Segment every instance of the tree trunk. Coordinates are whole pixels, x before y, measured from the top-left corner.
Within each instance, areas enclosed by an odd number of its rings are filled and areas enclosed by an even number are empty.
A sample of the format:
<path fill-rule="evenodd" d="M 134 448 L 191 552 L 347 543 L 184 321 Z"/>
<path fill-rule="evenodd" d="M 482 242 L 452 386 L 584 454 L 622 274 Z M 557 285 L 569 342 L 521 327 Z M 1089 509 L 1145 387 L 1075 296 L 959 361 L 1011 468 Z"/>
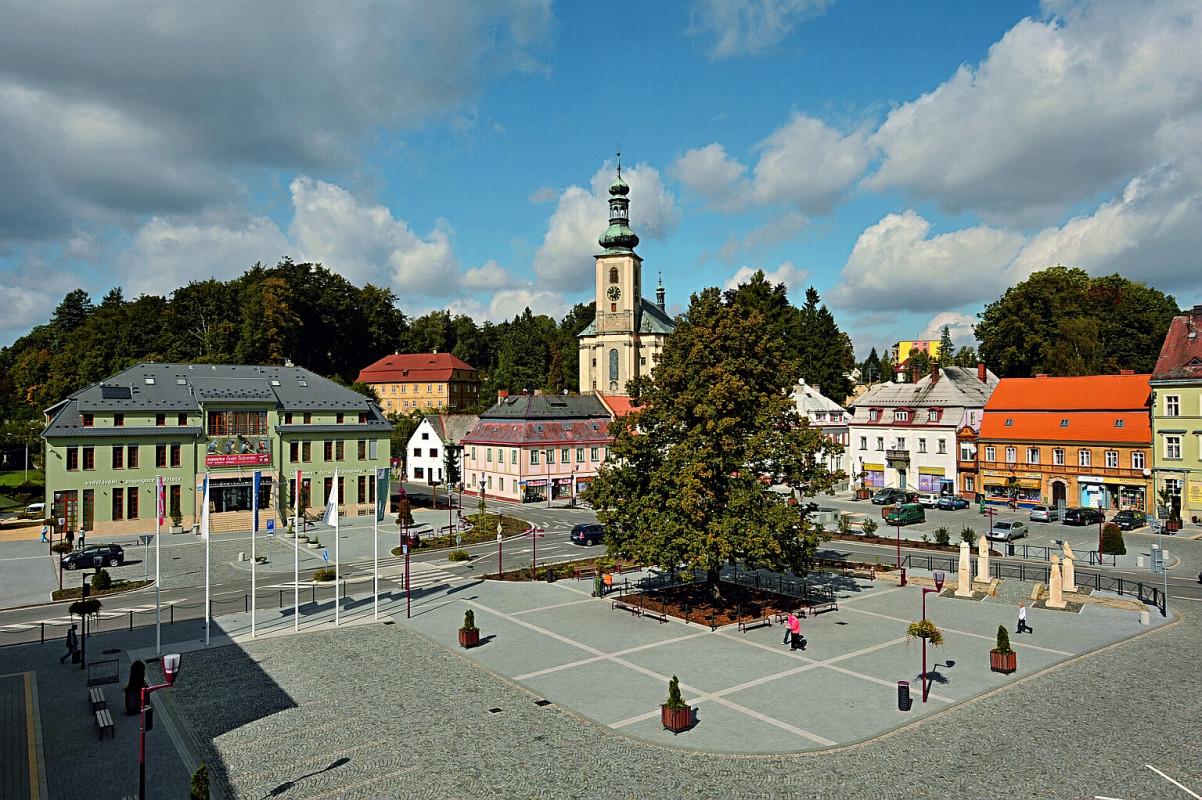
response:
<path fill-rule="evenodd" d="M 708 569 L 706 576 L 707 587 L 712 600 L 716 603 L 720 603 L 724 600 L 721 593 L 720 574 L 720 569 Z"/>

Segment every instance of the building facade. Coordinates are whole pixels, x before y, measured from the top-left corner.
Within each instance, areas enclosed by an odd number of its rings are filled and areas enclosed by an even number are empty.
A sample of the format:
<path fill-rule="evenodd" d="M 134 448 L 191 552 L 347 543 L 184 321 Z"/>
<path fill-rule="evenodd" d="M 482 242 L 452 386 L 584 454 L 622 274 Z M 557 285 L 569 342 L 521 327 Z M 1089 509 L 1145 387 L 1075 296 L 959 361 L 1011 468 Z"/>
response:
<path fill-rule="evenodd" d="M 1021 505 L 1043 504 L 1143 510 L 1149 509 L 1152 465 L 1148 375 L 1129 374 L 1065 377 L 1008 378 L 1001 380 L 987 403 L 977 446 L 978 468 L 985 500 L 992 502 L 1016 501 Z"/>
<path fill-rule="evenodd" d="M 421 410 L 450 410 L 468 408 L 478 405 L 480 384 L 477 369 L 451 354 L 438 352 L 426 354 L 394 354 L 380 359 L 360 371 L 358 381 L 371 386 L 379 398 L 382 409 L 388 414 L 407 414 Z"/>
<path fill-rule="evenodd" d="M 405 457 L 405 474 L 411 481 L 441 484 L 445 483 L 445 449 L 447 444 L 459 444 L 479 421 L 479 416 L 468 414 L 445 414 L 425 416 L 407 442 Z"/>
<path fill-rule="evenodd" d="M 463 440 L 462 470 L 466 492 L 518 502 L 542 502 L 573 499 L 592 482 L 605 459 L 612 439 L 609 434 L 610 414 L 598 398 L 592 395 L 519 395 L 499 398 L 497 404 L 480 415 L 479 421 Z"/>
<path fill-rule="evenodd" d="M 642 297 L 642 259 L 633 251 L 640 239 L 629 227 L 629 186 L 622 180 L 620 164 L 617 177 L 609 189 L 610 225 L 598 240 L 603 252 L 595 256 L 595 318 L 579 335 L 579 386 L 581 392 L 598 391 L 613 395 L 625 395 L 630 380 L 641 375 L 649 375 L 657 360 L 667 337 L 676 326 L 665 310 L 665 295 L 662 283 L 657 290 L 655 304 Z"/>
<path fill-rule="evenodd" d="M 887 487 L 937 493 L 955 493 L 958 485 L 958 433 L 978 418 L 999 379 L 982 364 L 976 370 L 957 367 L 939 367 L 936 363 L 927 375 L 914 383 L 884 383 L 875 385 L 855 402 L 849 429 L 848 461 L 854 486 L 874 489 Z"/>
<path fill-rule="evenodd" d="M 199 521 L 197 487 L 209 477 L 211 524 L 213 531 L 251 529 L 253 472 L 262 473 L 258 501 L 262 520 L 289 517 L 295 472 L 303 471 L 301 509 L 318 509 L 325 505 L 337 473 L 340 506 L 347 514 L 370 513 L 374 499 L 374 469 L 388 467 L 390 425 L 379 408 L 365 397 L 299 367 L 142 363 L 82 390 L 47 409 L 43 438 L 46 448 L 46 504 L 67 529 L 112 534 L 154 531 L 157 477 L 164 478 L 167 517 L 176 511 L 187 526 Z"/>
<path fill-rule="evenodd" d="M 1174 317 L 1150 380 L 1152 417 L 1153 461 L 1157 511 L 1163 519 L 1172 517 L 1194 524 L 1202 523 L 1202 305 L 1196 305 L 1185 314 Z M 1168 506 L 1159 502 L 1161 491 L 1167 495 Z"/>
<path fill-rule="evenodd" d="M 811 427 L 820 429 L 828 441 L 840 445 L 840 453 L 831 452 L 826 454 L 826 467 L 833 472 L 844 471 L 846 453 L 849 443 L 849 424 L 852 414 L 833 400 L 822 395 L 818 387 L 808 385 L 805 380 L 799 380 L 792 393 L 799 417 L 807 421 Z M 850 476 L 846 485 L 850 488 L 851 484 Z"/>

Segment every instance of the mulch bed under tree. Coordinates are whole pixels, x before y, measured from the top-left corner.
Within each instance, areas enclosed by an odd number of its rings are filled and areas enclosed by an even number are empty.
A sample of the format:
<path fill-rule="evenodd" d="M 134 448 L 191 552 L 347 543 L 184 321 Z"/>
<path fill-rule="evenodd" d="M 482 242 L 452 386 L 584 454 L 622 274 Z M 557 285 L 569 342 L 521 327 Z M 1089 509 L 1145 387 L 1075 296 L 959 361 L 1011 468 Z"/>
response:
<path fill-rule="evenodd" d="M 722 626 L 745 620 L 751 620 L 796 610 L 804 604 L 801 600 L 772 592 L 754 589 L 730 583 L 721 584 L 722 601 L 716 601 L 712 598 L 708 586 L 702 582 L 626 596 L 626 602 L 637 605 L 641 596 L 643 606 L 692 622 Z"/>

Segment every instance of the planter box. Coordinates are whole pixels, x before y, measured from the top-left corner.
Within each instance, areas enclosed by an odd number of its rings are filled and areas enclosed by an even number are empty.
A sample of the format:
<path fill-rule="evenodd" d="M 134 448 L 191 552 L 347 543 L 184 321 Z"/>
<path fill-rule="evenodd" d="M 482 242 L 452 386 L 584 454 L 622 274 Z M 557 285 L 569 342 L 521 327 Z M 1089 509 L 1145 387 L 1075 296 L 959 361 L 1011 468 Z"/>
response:
<path fill-rule="evenodd" d="M 990 667 L 992 671 L 1006 674 L 1010 674 L 1016 671 L 1017 667 L 1017 655 L 1015 652 L 1005 653 L 1001 653 L 995 650 L 990 650 Z"/>
<path fill-rule="evenodd" d="M 177 526 L 173 525 L 169 527 L 169 534 L 181 534 L 184 532 L 184 528 L 181 526 Z"/>
<path fill-rule="evenodd" d="M 664 728 L 671 731 L 675 734 L 690 729 L 693 723 L 691 707 L 686 705 L 683 709 L 673 710 L 668 708 L 667 704 L 661 704 L 661 723 Z"/>
<path fill-rule="evenodd" d="M 479 643 L 480 632 L 478 628 L 472 629 L 468 629 L 460 628 L 458 632 L 459 643 L 462 648 L 469 648 L 477 646 Z"/>
<path fill-rule="evenodd" d="M 318 549 L 322 547 L 321 543 L 319 542 L 310 541 L 305 544 L 306 547 L 310 549 Z"/>
<path fill-rule="evenodd" d="M 1174 533 L 1180 530 L 1182 526 L 1182 522 L 1179 520 L 1170 519 L 1165 522 L 1165 529 L 1167 532 Z"/>

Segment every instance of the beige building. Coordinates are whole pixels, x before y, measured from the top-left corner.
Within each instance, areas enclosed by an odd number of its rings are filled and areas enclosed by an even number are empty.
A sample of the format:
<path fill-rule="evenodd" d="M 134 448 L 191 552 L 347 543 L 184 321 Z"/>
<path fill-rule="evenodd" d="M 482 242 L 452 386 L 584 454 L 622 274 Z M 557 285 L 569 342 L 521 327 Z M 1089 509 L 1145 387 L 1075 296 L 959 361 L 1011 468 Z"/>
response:
<path fill-rule="evenodd" d="M 629 187 L 622 179 L 619 164 L 617 177 L 609 189 L 610 225 L 598 240 L 604 251 L 596 255 L 595 289 L 596 319 L 579 334 L 579 383 L 581 391 L 626 395 L 628 381 L 638 376 L 649 375 L 667 338 L 675 326 L 665 309 L 665 294 L 661 283 L 657 290 L 655 304 L 642 297 L 642 259 L 633 251 L 639 240 L 629 226 Z"/>
<path fill-rule="evenodd" d="M 449 353 L 394 354 L 383 358 L 361 370 L 357 380 L 372 387 L 378 396 L 382 409 L 389 414 L 408 414 L 416 410 L 446 411 L 473 407 L 478 404 L 480 382 L 475 368 Z"/>

